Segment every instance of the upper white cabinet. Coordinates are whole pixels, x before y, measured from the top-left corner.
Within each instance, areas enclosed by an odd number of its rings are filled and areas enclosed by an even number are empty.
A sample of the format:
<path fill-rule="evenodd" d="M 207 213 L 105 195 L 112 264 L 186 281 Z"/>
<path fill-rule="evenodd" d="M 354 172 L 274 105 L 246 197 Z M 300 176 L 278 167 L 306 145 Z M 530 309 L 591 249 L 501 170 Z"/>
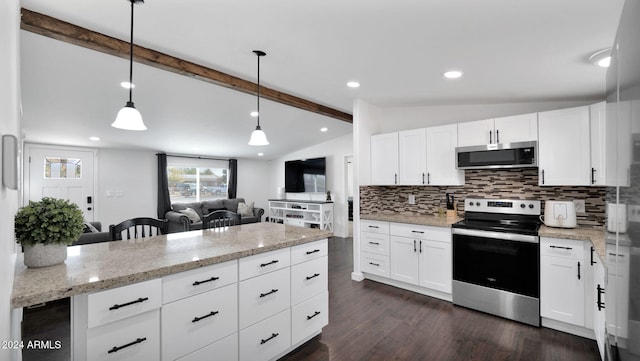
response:
<path fill-rule="evenodd" d="M 590 148 L 590 110 L 588 106 L 579 107 L 543 112 L 539 113 L 539 185 L 591 185 Z"/>
<path fill-rule="evenodd" d="M 457 124 L 451 124 L 440 126 L 426 128 L 426 134 L 427 150 L 426 154 L 427 160 L 427 184 L 432 185 L 463 185 L 465 181 L 464 171 L 456 169 L 455 152 L 455 147 L 457 146 L 458 132 Z"/>
<path fill-rule="evenodd" d="M 538 132 L 537 113 L 530 113 L 521 115 L 461 123 L 458 124 L 458 146 L 468 146 L 503 143 L 508 143 L 537 140 L 538 136 Z"/>
<path fill-rule="evenodd" d="M 606 163 L 607 159 L 607 130 L 606 107 L 605 102 L 602 102 L 589 106 L 590 116 L 590 129 L 591 183 L 593 185 L 608 185 Z"/>
<path fill-rule="evenodd" d="M 421 185 L 426 184 L 427 163 L 426 159 L 427 155 L 426 148 L 426 139 L 425 128 L 403 131 L 398 133 L 399 147 L 399 184 L 406 185 Z"/>
<path fill-rule="evenodd" d="M 398 169 L 399 163 L 398 132 L 381 134 L 371 136 L 371 180 L 373 185 L 394 185 L 398 184 Z"/>

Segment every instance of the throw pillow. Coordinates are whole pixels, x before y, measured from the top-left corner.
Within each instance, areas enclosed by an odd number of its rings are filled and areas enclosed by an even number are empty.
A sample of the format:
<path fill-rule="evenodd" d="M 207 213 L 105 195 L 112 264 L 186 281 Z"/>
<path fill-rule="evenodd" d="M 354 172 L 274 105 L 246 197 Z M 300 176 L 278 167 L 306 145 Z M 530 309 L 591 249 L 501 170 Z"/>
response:
<path fill-rule="evenodd" d="M 191 223 L 199 222 L 201 221 L 199 216 L 195 210 L 191 208 L 187 208 L 183 210 L 180 210 L 179 213 L 181 213 L 187 216 L 189 219 Z"/>
<path fill-rule="evenodd" d="M 239 202 L 238 205 L 238 214 L 239 214 L 243 217 L 250 217 L 254 216 L 254 211 L 253 213 L 254 207 L 254 202 L 245 203 L 243 202 Z"/>
<path fill-rule="evenodd" d="M 98 229 L 90 223 L 89 222 L 85 222 L 84 224 L 84 228 L 83 233 L 99 233 Z"/>

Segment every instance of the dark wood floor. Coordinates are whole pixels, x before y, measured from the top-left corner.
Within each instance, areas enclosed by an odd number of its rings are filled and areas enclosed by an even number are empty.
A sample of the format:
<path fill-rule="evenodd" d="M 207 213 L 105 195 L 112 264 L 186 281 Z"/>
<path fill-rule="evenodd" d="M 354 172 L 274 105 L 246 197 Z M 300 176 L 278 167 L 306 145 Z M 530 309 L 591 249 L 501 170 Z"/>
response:
<path fill-rule="evenodd" d="M 537 328 L 452 305 L 451 303 L 370 281 L 356 282 L 351 280 L 353 265 L 352 238 L 331 238 L 329 242 L 329 308 L 330 320 L 323 333 L 286 356 L 281 360 L 338 361 L 346 360 L 495 361 L 507 360 L 574 361 L 599 361 L 596 342 L 545 328 Z M 63 349 L 23 353 L 24 361 L 45 360 L 49 361 L 68 360 L 70 343 L 68 342 L 69 320 L 68 302 L 62 301 L 44 308 L 26 311 L 23 331 L 24 339 L 63 340 Z"/>
<path fill-rule="evenodd" d="M 544 328 L 537 328 L 456 306 L 450 303 L 371 281 L 356 282 L 351 280 L 353 259 L 351 238 L 334 238 L 329 240 L 329 290 L 330 294 L 329 311 L 329 325 L 323 329 L 323 333 L 305 344 L 282 359 L 289 360 L 378 360 L 497 361 L 501 360 L 582 361 L 599 361 L 598 350 L 595 341 Z"/>

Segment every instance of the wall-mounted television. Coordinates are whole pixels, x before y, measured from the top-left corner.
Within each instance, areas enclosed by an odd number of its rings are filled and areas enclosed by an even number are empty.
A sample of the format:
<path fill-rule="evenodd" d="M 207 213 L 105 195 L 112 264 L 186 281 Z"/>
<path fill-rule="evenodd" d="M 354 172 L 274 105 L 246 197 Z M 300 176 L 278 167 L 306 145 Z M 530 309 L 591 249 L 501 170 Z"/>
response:
<path fill-rule="evenodd" d="M 313 192 L 326 192 L 326 159 L 324 157 L 320 158 L 285 161 L 285 192 L 290 193 Z"/>

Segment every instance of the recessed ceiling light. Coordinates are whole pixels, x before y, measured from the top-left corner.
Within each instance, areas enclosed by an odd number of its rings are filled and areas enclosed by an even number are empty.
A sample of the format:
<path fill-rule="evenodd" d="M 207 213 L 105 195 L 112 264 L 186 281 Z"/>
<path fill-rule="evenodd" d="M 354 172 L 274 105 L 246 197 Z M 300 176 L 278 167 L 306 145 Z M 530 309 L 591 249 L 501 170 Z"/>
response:
<path fill-rule="evenodd" d="M 88 138 L 92 141 L 100 141 L 100 138 L 96 136 L 92 136 Z"/>
<path fill-rule="evenodd" d="M 461 71 L 454 70 L 452 71 L 448 71 L 444 73 L 445 78 L 454 79 L 460 78 L 463 74 L 463 72 Z"/>
<path fill-rule="evenodd" d="M 249 114 L 253 117 L 257 117 L 259 113 L 257 111 L 253 111 Z"/>
<path fill-rule="evenodd" d="M 127 81 L 124 81 L 120 83 L 121 87 L 126 88 L 124 89 L 135 88 L 135 84 L 131 83 Z"/>
<path fill-rule="evenodd" d="M 596 52 L 596 53 L 590 56 L 589 60 L 591 64 L 602 67 L 606 68 L 609 67 L 611 59 L 611 48 L 607 48 Z"/>
<path fill-rule="evenodd" d="M 349 81 L 348 83 L 347 81 L 347 86 L 351 88 L 356 88 L 360 87 L 360 83 L 356 81 Z"/>
<path fill-rule="evenodd" d="M 259 155 L 257 156 L 262 156 L 265 154 L 261 152 L 257 154 Z"/>
<path fill-rule="evenodd" d="M 328 128 L 327 127 L 324 127 L 320 128 L 320 131 L 323 132 L 327 132 L 328 130 Z"/>

